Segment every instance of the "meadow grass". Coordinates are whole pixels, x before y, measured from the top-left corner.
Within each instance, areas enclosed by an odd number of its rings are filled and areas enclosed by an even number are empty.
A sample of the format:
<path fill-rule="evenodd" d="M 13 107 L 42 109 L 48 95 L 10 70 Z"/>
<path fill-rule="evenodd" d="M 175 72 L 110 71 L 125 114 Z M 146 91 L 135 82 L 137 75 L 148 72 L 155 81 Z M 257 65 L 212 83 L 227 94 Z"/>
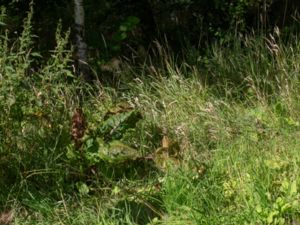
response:
<path fill-rule="evenodd" d="M 68 35 L 62 35 L 59 27 L 56 35 L 57 47 L 48 61 L 34 72 L 32 64 L 42 56 L 32 51 L 30 14 L 24 24 L 24 31 L 16 43 L 10 43 L 6 35 L 2 36 L 0 44 L 0 113 L 0 223 L 5 223 L 4 214 L 11 214 L 10 222 L 14 224 L 212 224 L 300 224 L 299 179 L 300 146 L 299 99 L 300 49 L 296 37 L 291 37 L 289 41 L 282 42 L 279 31 L 264 37 L 254 35 L 235 37 L 228 43 L 216 44 L 208 49 L 204 57 L 192 51 L 197 60 L 191 65 L 188 60 L 177 64 L 168 51 L 158 52 L 156 63 L 148 63 L 140 70 L 125 65 L 123 73 L 135 77 L 130 83 L 127 76 L 124 91 L 95 84 L 89 87 L 73 76 L 71 70 L 70 51 L 66 50 Z M 95 131 L 109 110 L 120 102 L 126 102 L 142 114 L 135 127 L 127 130 L 121 140 L 139 153 L 139 157 L 117 164 L 98 159 L 94 146 L 105 147 Z M 70 124 L 72 113 L 79 104 L 79 91 L 83 102 L 83 109 L 90 129 L 82 150 L 89 154 L 84 158 L 75 155 L 70 134 Z"/>

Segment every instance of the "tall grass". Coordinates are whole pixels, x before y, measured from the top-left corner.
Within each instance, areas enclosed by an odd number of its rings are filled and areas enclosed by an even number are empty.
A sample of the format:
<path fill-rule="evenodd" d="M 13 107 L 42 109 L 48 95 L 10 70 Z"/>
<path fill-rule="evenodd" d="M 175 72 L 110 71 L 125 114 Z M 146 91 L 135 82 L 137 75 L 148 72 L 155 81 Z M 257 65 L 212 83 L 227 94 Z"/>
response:
<path fill-rule="evenodd" d="M 139 82 L 130 89 L 150 121 L 158 126 L 167 127 L 171 137 L 180 141 L 184 155 L 184 159 L 180 167 L 170 168 L 164 178 L 163 187 L 163 202 L 167 213 L 161 222 L 165 224 L 287 224 L 298 223 L 299 211 L 298 192 L 299 184 L 298 136 L 299 130 L 299 51 L 297 38 L 293 38 L 287 43 L 281 41 L 278 29 L 276 34 L 265 37 L 246 36 L 235 39 L 232 46 L 216 45 L 211 48 L 199 66 L 174 66 L 165 71 L 161 79 L 150 82 Z M 195 75 L 191 77 L 187 71 Z"/>
<path fill-rule="evenodd" d="M 300 146 L 299 99 L 300 50 L 297 38 L 291 37 L 287 43 L 282 40 L 278 29 L 266 37 L 252 35 L 233 37 L 230 43 L 216 44 L 208 49 L 205 56 L 198 55 L 195 49 L 187 53 L 197 58 L 192 65 L 187 61 L 179 65 L 170 54 L 157 44 L 159 58 L 149 62 L 159 62 L 159 66 L 150 63 L 145 65 L 138 78 L 127 84 L 126 92 L 118 93 L 95 85 L 91 92 L 72 76 L 70 53 L 68 49 L 68 33 L 63 35 L 59 26 L 56 34 L 57 46 L 49 60 L 38 67 L 37 62 L 43 61 L 42 56 L 33 50 L 34 38 L 31 31 L 31 12 L 24 22 L 24 31 L 16 42 L 10 43 L 8 32 L 3 32 L 0 41 L 0 213 L 0 223 L 4 211 L 14 212 L 13 220 L 15 224 L 296 224 L 300 222 L 299 179 Z M 127 130 L 121 140 L 137 152 L 139 157 L 121 164 L 113 164 L 107 167 L 108 162 L 98 160 L 101 149 L 110 145 L 102 144 L 100 133 L 93 133 L 105 119 L 106 112 L 115 113 L 111 108 L 115 103 L 124 101 L 143 115 L 135 127 Z M 88 132 L 80 154 L 73 151 L 70 133 L 71 114 L 78 105 L 78 88 L 89 93 L 84 96 L 83 108 L 88 122 Z M 90 158 L 82 157 L 86 152 Z M 5 17 L 4 12 L 0 19 Z"/>

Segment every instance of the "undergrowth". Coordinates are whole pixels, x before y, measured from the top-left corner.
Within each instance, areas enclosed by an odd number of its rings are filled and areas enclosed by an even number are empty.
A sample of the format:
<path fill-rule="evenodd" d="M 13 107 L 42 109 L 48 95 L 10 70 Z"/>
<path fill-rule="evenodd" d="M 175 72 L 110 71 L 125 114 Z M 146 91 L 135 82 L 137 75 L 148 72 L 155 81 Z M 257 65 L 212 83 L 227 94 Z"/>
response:
<path fill-rule="evenodd" d="M 199 59 L 192 65 L 187 62 L 177 66 L 167 51 L 159 51 L 160 66 L 147 64 L 135 79 L 126 84 L 126 91 L 121 92 L 101 86 L 97 83 L 89 86 L 73 75 L 72 69 L 71 52 L 68 48 L 69 33 L 63 34 L 59 25 L 56 34 L 57 46 L 48 60 L 41 65 L 36 62 L 45 61 L 41 55 L 33 50 L 35 36 L 31 32 L 31 12 L 24 22 L 24 29 L 18 40 L 12 43 L 9 38 L 9 33 L 1 27 L 0 56 L 0 223 L 29 224 L 232 224 L 295 224 L 300 223 L 299 180 L 300 150 L 299 89 L 300 48 L 296 37 L 292 37 L 285 44 L 281 39 L 279 30 L 265 37 L 251 35 L 236 37 L 233 43 L 216 44 L 207 50 L 205 57 L 192 53 Z M 73 111 L 81 106 L 87 125 L 84 135 L 76 145 L 72 139 L 70 131 Z M 0 19 L 6 18 L 4 9 Z M 128 73 L 128 67 L 124 67 L 124 74 Z"/>

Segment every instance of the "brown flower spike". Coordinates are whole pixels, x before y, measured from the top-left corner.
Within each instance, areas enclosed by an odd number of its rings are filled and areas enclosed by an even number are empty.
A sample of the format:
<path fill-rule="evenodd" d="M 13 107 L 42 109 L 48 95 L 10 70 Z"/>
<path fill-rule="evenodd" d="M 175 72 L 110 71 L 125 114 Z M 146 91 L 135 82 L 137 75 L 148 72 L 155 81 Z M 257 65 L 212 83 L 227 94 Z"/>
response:
<path fill-rule="evenodd" d="M 11 224 L 12 224 L 12 223 L 14 219 L 14 211 L 12 210 L 11 210 L 4 212 L 0 213 L 0 224 L 6 225 Z"/>
<path fill-rule="evenodd" d="M 82 140 L 81 140 L 84 135 L 86 128 L 86 121 L 83 113 L 81 108 L 76 108 L 74 112 L 72 117 L 71 134 L 72 140 L 74 141 L 76 149 L 78 149 L 80 148 L 82 144 Z"/>

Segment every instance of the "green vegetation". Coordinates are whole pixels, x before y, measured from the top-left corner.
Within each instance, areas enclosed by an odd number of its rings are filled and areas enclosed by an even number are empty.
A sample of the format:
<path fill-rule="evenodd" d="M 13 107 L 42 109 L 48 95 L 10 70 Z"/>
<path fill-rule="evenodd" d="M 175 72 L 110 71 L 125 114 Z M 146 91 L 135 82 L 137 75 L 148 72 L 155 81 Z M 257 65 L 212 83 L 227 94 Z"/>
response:
<path fill-rule="evenodd" d="M 140 68 L 123 64 L 117 88 L 104 87 L 99 84 L 88 85 L 73 75 L 71 53 L 68 49 L 69 33 L 64 34 L 59 25 L 56 34 L 56 47 L 51 53 L 51 57 L 46 60 L 33 48 L 35 37 L 31 31 L 31 13 L 24 22 L 24 30 L 16 41 L 10 41 L 8 32 L 1 32 L 0 41 L 0 223 L 27 224 L 204 224 L 300 224 L 300 100 L 300 44 L 295 35 L 283 42 L 279 29 L 267 36 L 241 35 L 231 36 L 227 42 L 222 41 L 207 49 L 206 55 L 202 56 L 195 50 L 187 51 L 184 62 L 178 63 L 171 53 L 157 43 L 156 59 Z M 87 126 L 85 134 L 77 145 L 71 138 L 71 125 L 73 113 L 80 105 L 83 109 Z M 6 17 L 3 9 L 0 19 Z"/>

